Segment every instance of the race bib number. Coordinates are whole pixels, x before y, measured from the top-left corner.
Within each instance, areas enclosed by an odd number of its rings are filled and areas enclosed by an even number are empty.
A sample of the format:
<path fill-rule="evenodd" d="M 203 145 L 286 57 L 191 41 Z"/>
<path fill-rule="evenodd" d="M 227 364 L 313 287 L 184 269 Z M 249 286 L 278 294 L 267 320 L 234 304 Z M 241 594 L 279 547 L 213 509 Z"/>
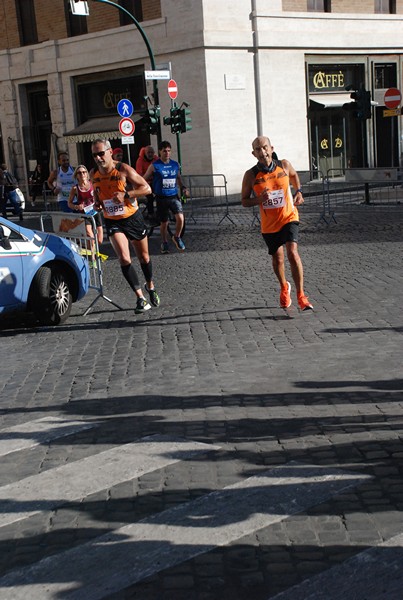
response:
<path fill-rule="evenodd" d="M 163 179 L 163 189 L 174 189 L 176 186 L 176 178 L 165 178 L 167 179 Z"/>
<path fill-rule="evenodd" d="M 110 216 L 124 216 L 126 212 L 126 205 L 123 203 L 117 203 L 112 200 L 113 199 L 103 200 L 104 209 L 107 215 Z"/>
<path fill-rule="evenodd" d="M 275 190 L 269 191 L 267 199 L 263 202 L 262 207 L 266 209 L 280 208 L 285 206 L 285 199 L 284 192 L 281 188 L 280 190 Z"/>
<path fill-rule="evenodd" d="M 84 213 L 90 216 L 92 216 L 96 214 L 96 210 L 94 208 L 94 203 L 91 204 L 86 206 L 84 206 Z"/>

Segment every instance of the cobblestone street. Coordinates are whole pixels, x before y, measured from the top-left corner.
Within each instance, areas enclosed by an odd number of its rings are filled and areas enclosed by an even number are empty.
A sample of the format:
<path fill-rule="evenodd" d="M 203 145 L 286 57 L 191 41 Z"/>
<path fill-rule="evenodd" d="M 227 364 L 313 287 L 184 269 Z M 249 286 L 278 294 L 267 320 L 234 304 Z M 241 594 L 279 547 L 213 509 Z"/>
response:
<path fill-rule="evenodd" d="M 403 596 L 403 466 L 403 379 L 402 374 L 403 220 L 401 211 L 342 215 L 329 227 L 309 221 L 300 227 L 300 252 L 305 271 L 305 289 L 316 310 L 300 313 L 295 295 L 289 312 L 278 307 L 279 292 L 266 248 L 256 227 L 246 225 L 243 209 L 236 224 L 206 227 L 188 225 L 185 253 L 160 254 L 158 231 L 149 240 L 161 306 L 139 316 L 134 314 L 135 301 L 108 243 L 103 244 L 105 294 L 124 308 L 120 311 L 100 297 L 87 317 L 83 315 L 95 292 L 74 306 L 71 318 L 62 327 L 27 328 L 23 320 L 4 324 L 0 330 L 1 380 L 1 518 L 0 598 L 187 600 L 336 600 L 400 600 Z M 35 214 L 26 216 L 26 226 L 38 226 Z"/>

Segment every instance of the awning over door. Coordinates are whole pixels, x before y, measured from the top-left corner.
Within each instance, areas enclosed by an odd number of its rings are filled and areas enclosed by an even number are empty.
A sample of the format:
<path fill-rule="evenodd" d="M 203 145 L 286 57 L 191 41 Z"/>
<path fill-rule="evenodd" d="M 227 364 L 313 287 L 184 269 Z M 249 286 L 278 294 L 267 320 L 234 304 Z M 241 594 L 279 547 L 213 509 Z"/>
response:
<path fill-rule="evenodd" d="M 123 137 L 119 130 L 119 123 L 122 118 L 118 115 L 111 115 L 104 117 L 100 117 L 89 119 L 75 128 L 65 133 L 63 138 L 69 143 L 90 142 L 98 138 L 110 139 L 117 139 Z M 142 120 L 142 115 L 132 115 L 131 119 L 135 122 Z"/>
<path fill-rule="evenodd" d="M 322 94 L 310 94 L 309 97 L 310 103 L 312 108 L 338 108 L 342 107 L 346 103 L 354 102 L 353 101 L 350 96 L 350 93 L 344 93 Z"/>

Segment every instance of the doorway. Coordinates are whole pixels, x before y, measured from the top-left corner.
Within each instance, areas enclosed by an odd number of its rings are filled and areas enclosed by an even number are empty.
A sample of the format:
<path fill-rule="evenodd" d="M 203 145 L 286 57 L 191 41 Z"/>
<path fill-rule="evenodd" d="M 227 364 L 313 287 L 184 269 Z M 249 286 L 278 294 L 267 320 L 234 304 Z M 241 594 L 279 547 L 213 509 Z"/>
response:
<path fill-rule="evenodd" d="M 398 167 L 400 162 L 399 151 L 399 121 L 398 116 L 390 116 L 385 112 L 384 97 L 386 91 L 390 88 L 398 88 L 397 71 L 397 63 L 391 61 L 382 63 L 372 62 L 372 69 L 374 92 L 374 99 L 379 103 L 375 108 L 374 130 L 375 128 L 374 142 L 375 164 L 378 167 Z"/>
<path fill-rule="evenodd" d="M 47 178 L 49 171 L 50 145 L 52 126 L 50 116 L 50 111 L 48 99 L 47 82 L 40 82 L 26 85 L 26 95 L 29 119 L 29 125 L 23 126 L 24 140 L 28 174 L 32 171 L 33 164 L 40 163 L 42 166 L 42 171 Z"/>

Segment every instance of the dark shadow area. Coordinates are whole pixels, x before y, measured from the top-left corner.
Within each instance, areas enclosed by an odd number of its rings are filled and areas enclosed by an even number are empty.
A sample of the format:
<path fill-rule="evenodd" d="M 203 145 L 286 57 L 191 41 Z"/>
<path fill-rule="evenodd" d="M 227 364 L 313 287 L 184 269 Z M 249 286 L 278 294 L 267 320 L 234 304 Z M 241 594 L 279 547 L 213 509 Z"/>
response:
<path fill-rule="evenodd" d="M 80 400 L 67 403 L 64 408 L 66 416 L 97 419 L 97 427 L 49 442 L 50 449 L 65 445 L 90 446 L 104 445 L 124 448 L 124 444 L 157 434 L 170 435 L 201 442 L 230 446 L 181 460 L 180 452 L 175 454 L 179 462 L 165 468 L 159 484 L 150 487 L 147 474 L 134 479 L 132 492 L 128 493 L 126 481 L 113 487 L 113 493 L 99 493 L 73 502 L 60 500 L 56 505 L 47 499 L 46 488 L 42 499 L 34 503 L 2 500 L 0 509 L 3 513 L 36 510 L 50 514 L 51 530 L 39 533 L 35 515 L 23 520 L 23 535 L 11 538 L 12 525 L 2 528 L 2 573 L 96 538 L 121 526 L 147 519 L 164 524 L 165 510 L 189 504 L 189 512 L 177 526 L 195 528 L 195 545 L 183 545 L 183 551 L 203 554 L 204 559 L 191 558 L 191 569 L 197 590 L 210 589 L 217 599 L 225 598 L 229 589 L 240 600 L 265 598 L 364 549 L 403 530 L 401 515 L 403 480 L 401 432 L 403 428 L 402 415 L 382 412 L 378 408 L 387 403 L 401 403 L 402 380 L 366 381 L 367 391 L 324 390 L 331 382 L 310 382 L 311 388 L 320 388 L 321 392 L 303 392 L 295 394 L 261 394 L 218 397 L 201 395 L 190 398 L 150 396 L 115 398 L 104 400 Z M 242 481 L 277 466 L 285 472 L 297 463 L 301 483 L 286 482 L 267 488 L 267 502 L 255 501 L 254 490 L 226 488 L 222 495 L 239 508 L 237 513 L 223 511 L 192 514 L 198 500 L 217 489 L 217 484 L 208 475 L 213 468 L 219 474 L 225 463 L 239 465 L 225 485 Z M 215 529 L 218 517 L 221 524 L 242 523 L 257 512 L 270 515 L 274 505 L 275 513 L 286 526 L 271 525 L 250 535 L 244 546 L 239 541 L 222 549 L 198 548 L 197 530 L 205 527 Z M 310 508 L 298 508 L 299 499 L 305 495 L 310 485 L 304 478 L 314 464 L 332 479 L 335 468 L 354 478 L 354 472 L 370 478 L 321 499 L 321 483 L 317 482 L 311 489 Z M 235 412 L 237 407 L 259 407 L 270 415 L 270 410 L 289 407 L 289 416 L 297 407 L 318 408 L 318 415 L 253 418 L 237 418 Z M 185 420 L 186 410 L 215 407 L 232 406 L 235 418 L 225 420 Z M 147 598 L 142 591 L 155 590 L 162 584 L 164 572 L 130 589 L 123 598 Z M 371 518 L 361 532 L 364 537 L 355 539 L 353 529 L 349 530 L 349 520 L 369 513 Z M 147 541 L 133 543 L 117 537 L 116 541 L 125 545 L 126 551 L 140 555 L 147 554 Z M 336 519 L 346 543 L 335 545 L 327 523 Z M 322 541 L 309 542 L 312 530 L 308 517 L 321 520 Z M 206 469 L 206 474 L 190 483 L 186 476 L 197 465 Z M 343 405 L 350 406 L 363 404 L 367 408 L 360 414 L 342 411 Z M 182 410 L 182 421 L 166 420 L 165 411 Z M 298 516 L 291 516 L 285 500 L 290 494 L 297 500 L 294 509 Z M 320 408 L 340 406 L 337 415 L 321 416 Z M 3 457 L 0 470 L 8 470 L 14 459 L 13 454 Z M 361 383 L 346 381 L 339 384 L 341 388 L 353 387 Z M 21 461 L 25 451 L 31 460 L 35 449 L 18 452 Z M 163 484 L 171 480 L 183 480 L 182 486 Z M 40 412 L 54 411 L 55 407 L 40 407 Z M 175 545 L 175 551 L 181 550 L 180 540 Z M 222 567 L 222 574 L 213 574 Z M 188 596 L 195 593 L 193 586 Z"/>
<path fill-rule="evenodd" d="M 120 329 L 126 327 L 160 326 L 167 322 L 174 325 L 182 324 L 184 319 L 191 319 L 192 323 L 220 322 L 216 317 L 219 313 L 235 315 L 231 316 L 231 320 L 243 320 L 247 318 L 262 320 L 286 321 L 291 318 L 279 306 L 247 306 L 230 309 L 209 311 L 203 310 L 203 315 L 212 314 L 212 319 L 200 318 L 201 312 L 171 315 L 164 315 L 158 318 L 154 318 L 148 315 L 135 315 L 134 307 L 117 310 L 91 311 L 90 315 L 103 314 L 133 314 L 133 320 L 121 320 L 116 318 L 112 321 L 93 322 L 76 324 L 73 319 L 83 317 L 75 314 L 70 318 L 67 324 L 52 327 L 39 325 L 35 320 L 30 321 L 28 315 L 16 315 L 15 320 L 10 320 L 2 326 L 0 321 L 0 337 L 11 337 L 18 334 L 33 334 L 38 331 L 42 332 L 59 334 L 63 332 L 111 329 Z M 276 315 L 247 316 L 248 311 L 255 311 L 258 310 L 277 311 Z M 243 314 L 236 315 L 238 312 Z M 36 329 L 31 330 L 32 326 Z"/>

